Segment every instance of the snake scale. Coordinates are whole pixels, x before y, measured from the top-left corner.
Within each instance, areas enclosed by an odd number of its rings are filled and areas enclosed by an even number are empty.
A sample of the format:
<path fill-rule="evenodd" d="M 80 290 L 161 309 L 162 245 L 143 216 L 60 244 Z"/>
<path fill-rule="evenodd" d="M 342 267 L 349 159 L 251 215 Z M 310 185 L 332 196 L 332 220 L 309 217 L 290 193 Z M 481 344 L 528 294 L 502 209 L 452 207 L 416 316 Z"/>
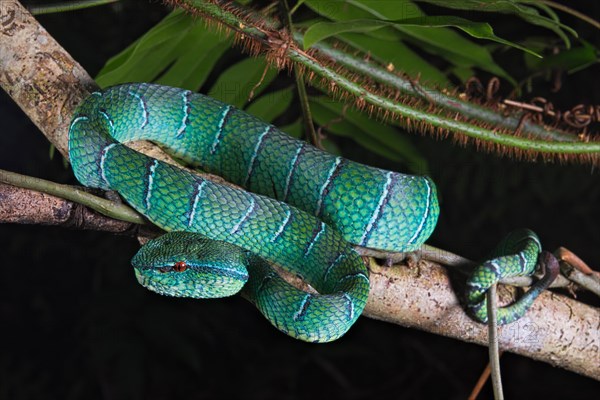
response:
<path fill-rule="evenodd" d="M 154 291 L 171 296 L 204 297 L 222 297 L 242 292 L 276 328 L 295 338 L 312 342 L 327 342 L 341 337 L 362 313 L 368 297 L 369 285 L 368 271 L 352 244 L 389 251 L 410 251 L 418 249 L 434 230 L 439 212 L 435 185 L 429 178 L 406 175 L 362 165 L 321 151 L 232 106 L 187 90 L 144 83 L 117 86 L 93 93 L 78 107 L 71 122 L 69 134 L 69 154 L 76 178 L 85 186 L 115 190 L 134 208 L 153 223 L 169 232 L 143 246 L 132 260 L 138 282 Z M 486 319 L 484 293 L 491 284 L 510 274 L 532 274 L 541 250 L 536 236 L 531 231 L 518 231 L 516 235 L 505 240 L 494 255 L 495 260 L 482 264 L 469 281 L 468 298 L 472 314 L 481 321 Z M 214 182 L 132 150 L 122 143 L 142 139 L 157 143 L 177 159 L 247 188 L 248 192 Z M 268 263 L 275 263 L 309 283 L 318 293 L 303 292 L 283 280 Z M 532 293 L 525 301 L 504 309 L 500 322 L 510 322 L 524 312 L 537 293 Z"/>

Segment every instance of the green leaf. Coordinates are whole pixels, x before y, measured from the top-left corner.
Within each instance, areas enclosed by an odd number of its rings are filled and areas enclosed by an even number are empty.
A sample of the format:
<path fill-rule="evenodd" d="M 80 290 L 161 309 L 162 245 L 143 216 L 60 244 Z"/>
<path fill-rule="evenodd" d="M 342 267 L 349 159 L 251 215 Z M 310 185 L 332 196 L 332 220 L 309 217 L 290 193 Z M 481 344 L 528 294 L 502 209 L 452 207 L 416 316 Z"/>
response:
<path fill-rule="evenodd" d="M 266 63 L 263 59 L 246 58 L 222 72 L 215 83 L 209 91 L 208 95 L 229 104 L 242 108 L 246 103 L 250 97 L 251 91 L 256 96 L 266 89 L 269 84 L 274 80 L 278 72 L 269 66 L 263 79 L 263 74 L 265 73 Z"/>
<path fill-rule="evenodd" d="M 581 70 L 593 64 L 598 63 L 599 59 L 598 55 L 600 54 L 599 50 L 589 43 L 582 41 L 582 46 L 572 48 L 562 51 L 557 54 L 546 56 L 541 60 L 533 57 L 525 57 L 525 63 L 529 69 L 536 71 L 560 68 L 569 72 L 573 72 Z"/>
<path fill-rule="evenodd" d="M 172 33 L 173 27 L 178 27 L 181 23 L 184 28 L 188 26 L 189 17 L 184 14 L 182 10 L 175 10 L 168 15 L 161 21 L 147 32 L 140 38 L 134 42 L 124 50 L 107 61 L 107 62 L 98 75 L 102 75 L 112 71 L 126 63 L 129 58 L 133 57 L 135 53 L 150 48 L 154 45 L 159 44 L 166 35 L 167 40 L 171 37 L 178 34 L 181 28 L 177 28 Z"/>
<path fill-rule="evenodd" d="M 440 56 L 457 65 L 464 68 L 480 68 L 505 79 L 516 85 L 516 81 L 501 68 L 493 59 L 488 49 L 472 42 L 449 28 L 438 28 L 434 29 L 417 26 L 399 26 L 395 27 L 384 27 L 378 30 L 368 32 L 367 35 L 371 35 L 385 31 L 385 36 L 393 35 L 393 41 L 400 40 L 410 42 L 428 52 Z M 352 0 L 306 0 L 306 4 L 317 13 L 336 21 L 346 21 L 356 19 L 368 19 L 373 17 L 383 20 L 409 18 L 418 18 L 424 15 L 417 5 L 409 1 L 402 0 L 394 1 L 364 0 L 360 1 Z"/>
<path fill-rule="evenodd" d="M 311 110 L 315 121 L 329 132 L 341 136 L 351 138 L 363 147 L 375 153 L 383 156 L 393 161 L 402 162 L 406 164 L 413 173 L 427 174 L 428 169 L 426 160 L 420 155 L 418 151 L 406 137 L 401 135 L 396 128 L 380 123 L 363 114 L 352 111 L 344 112 L 344 105 L 325 97 L 310 98 Z"/>
<path fill-rule="evenodd" d="M 291 87 L 290 88 L 282 89 L 278 91 L 268 93 L 260 97 L 251 103 L 245 110 L 249 113 L 267 122 L 271 122 L 286 111 L 291 104 L 293 97 L 293 91 Z"/>
<path fill-rule="evenodd" d="M 378 19 L 385 20 L 397 20 L 409 18 L 414 18 L 426 16 L 426 15 L 412 0 L 395 0 L 391 1 L 371 0 L 333 0 L 334 3 L 338 3 L 338 7 L 345 7 L 344 3 L 352 7 L 363 11 Z M 354 13 L 354 11 L 349 11 Z"/>
<path fill-rule="evenodd" d="M 97 83 L 103 87 L 125 82 L 154 82 L 193 90 L 197 90 L 205 81 L 214 66 L 231 44 L 231 38 L 225 38 L 208 30 L 201 24 L 179 10 L 175 10 L 122 52 L 109 60 L 96 79 Z"/>
<path fill-rule="evenodd" d="M 196 91 L 203 84 L 216 63 L 230 46 L 232 42 L 230 38 L 220 38 L 206 29 L 203 25 L 199 24 L 191 28 L 186 35 L 179 43 L 175 52 L 178 55 L 174 62 L 168 69 L 156 82 L 160 84 L 184 88 Z"/>
<path fill-rule="evenodd" d="M 480 68 L 494 74 L 507 80 L 513 84 L 516 84 L 515 80 L 494 61 L 489 50 L 470 41 L 451 30 L 442 28 L 438 29 L 433 29 L 421 27 L 413 27 L 405 26 L 400 29 L 408 41 L 420 46 L 425 50 L 433 54 L 439 55 L 455 65 L 462 67 L 475 67 Z"/>
<path fill-rule="evenodd" d="M 576 31 L 560 22 L 557 16 L 550 8 L 543 4 L 532 1 L 496 0 L 455 0 L 451 1 L 443 0 L 415 0 L 418 2 L 424 2 L 447 8 L 483 12 L 492 12 L 516 15 L 528 23 L 546 28 L 556 33 L 564 42 L 567 47 L 570 47 L 570 40 L 563 30 L 567 31 L 572 35 L 577 37 Z M 546 17 L 540 14 L 536 8 L 524 5 L 524 3 L 540 8 L 551 17 Z"/>
<path fill-rule="evenodd" d="M 373 59 L 384 65 L 393 65 L 395 69 L 400 70 L 414 77 L 419 76 L 421 82 L 425 82 L 442 86 L 450 86 L 450 82 L 443 73 L 422 58 L 407 46 L 400 41 L 382 41 L 366 35 L 353 33 L 340 34 L 340 39 L 357 49 L 362 51 Z"/>
<path fill-rule="evenodd" d="M 400 28 L 404 26 L 413 26 L 433 28 L 453 27 L 459 29 L 476 38 L 489 40 L 517 48 L 521 50 L 541 58 L 540 55 L 524 47 L 500 38 L 494 34 L 492 27 L 486 23 L 469 21 L 463 18 L 451 16 L 433 16 L 431 17 L 421 17 L 390 21 L 385 21 L 373 19 L 363 19 L 340 22 L 322 22 L 315 24 L 308 29 L 304 36 L 304 48 L 309 48 L 315 43 L 319 41 L 338 34 L 348 32 L 368 32 L 381 29 L 383 27 L 389 27 Z"/>
<path fill-rule="evenodd" d="M 191 25 L 192 19 L 179 11 L 174 11 L 121 53 L 110 59 L 96 77 L 97 84 L 102 87 L 130 81 L 150 81 L 160 73 L 169 63 L 169 54 L 187 31 Z"/>

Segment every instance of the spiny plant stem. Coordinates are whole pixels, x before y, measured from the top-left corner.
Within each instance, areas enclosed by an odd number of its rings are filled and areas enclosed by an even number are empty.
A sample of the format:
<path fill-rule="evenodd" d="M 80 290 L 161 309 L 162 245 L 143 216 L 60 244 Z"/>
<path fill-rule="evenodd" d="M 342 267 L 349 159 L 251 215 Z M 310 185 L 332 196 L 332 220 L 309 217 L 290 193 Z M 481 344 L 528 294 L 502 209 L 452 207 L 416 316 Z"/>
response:
<path fill-rule="evenodd" d="M 600 142 L 553 142 L 531 139 L 499 133 L 494 130 L 455 120 L 407 106 L 368 91 L 357 84 L 344 77 L 310 57 L 294 48 L 290 48 L 287 53 L 290 59 L 304 65 L 313 72 L 331 82 L 362 100 L 379 108 L 413 120 L 426 122 L 437 128 L 446 129 L 451 132 L 463 134 L 473 138 L 487 141 L 496 144 L 526 150 L 533 150 L 543 153 L 574 154 L 600 153 Z"/>
<path fill-rule="evenodd" d="M 400 76 L 387 70 L 379 65 L 367 62 L 343 51 L 337 49 L 323 42 L 319 42 L 312 47 L 349 69 L 367 76 L 376 81 L 394 88 L 405 94 L 421 98 L 426 101 L 430 101 L 449 110 L 454 111 L 471 118 L 480 120 L 508 130 L 516 130 L 520 122 L 518 116 L 511 115 L 507 116 L 476 104 L 464 101 L 434 89 L 428 88 L 412 81 L 407 77 Z M 561 141 L 572 141 L 572 136 L 560 131 L 548 129 L 540 125 L 525 121 L 521 125 L 521 132 L 530 133 L 540 138 Z M 303 39 L 302 33 L 294 32 L 295 41 L 302 43 Z"/>
<path fill-rule="evenodd" d="M 459 106 L 461 114 L 468 115 L 464 108 L 470 108 L 474 121 L 489 126 L 485 127 L 455 119 L 450 115 L 439 114 L 429 110 L 436 107 L 412 107 L 367 90 L 344 75 L 337 72 L 306 52 L 300 49 L 292 42 L 282 46 L 281 41 L 272 40 L 280 37 L 279 32 L 274 28 L 277 24 L 263 16 L 254 14 L 243 7 L 229 3 L 217 5 L 210 0 L 169 0 L 174 4 L 179 5 L 195 15 L 199 14 L 225 25 L 238 32 L 242 39 L 262 44 L 260 51 L 276 53 L 282 60 L 278 61 L 279 67 L 288 66 L 290 61 L 295 65 L 300 65 L 306 70 L 308 75 L 313 74 L 322 78 L 327 83 L 324 88 L 334 95 L 339 93 L 339 88 L 346 94 L 353 95 L 359 103 L 373 107 L 379 112 L 391 114 L 427 127 L 430 132 L 447 132 L 457 135 L 462 135 L 479 141 L 480 145 L 488 142 L 495 151 L 511 150 L 517 154 L 543 154 L 557 156 L 577 155 L 588 161 L 598 164 L 600 152 L 600 142 L 579 142 L 571 135 L 571 141 L 559 131 L 547 131 L 544 127 L 539 127 L 544 133 L 545 138 L 551 137 L 553 141 L 516 136 L 498 129 L 498 122 L 505 118 L 501 113 L 496 113 L 491 110 L 482 113 L 481 108 L 466 102 Z M 440 99 L 449 99 L 427 90 L 427 100 L 437 107 L 439 113 L 444 105 L 440 103 Z M 534 135 L 533 130 L 522 133 Z M 407 87 L 406 81 L 400 86 Z M 260 24 L 251 22 L 260 20 Z M 355 65 L 361 62 L 357 59 Z M 370 76 L 374 74 L 371 69 Z"/>
<path fill-rule="evenodd" d="M 102 214 L 115 219 L 137 224 L 145 224 L 146 222 L 143 217 L 128 206 L 124 204 L 119 204 L 109 200 L 96 196 L 77 187 L 61 184 L 8 171 L 0 170 L 0 182 L 22 188 L 34 190 L 52 195 L 84 205 Z"/>
<path fill-rule="evenodd" d="M 72 11 L 88 8 L 104 5 L 112 3 L 119 1 L 120 0 L 82 0 L 80 1 L 71 1 L 65 2 L 46 5 L 37 5 L 28 7 L 29 11 L 34 15 L 39 15 Z"/>

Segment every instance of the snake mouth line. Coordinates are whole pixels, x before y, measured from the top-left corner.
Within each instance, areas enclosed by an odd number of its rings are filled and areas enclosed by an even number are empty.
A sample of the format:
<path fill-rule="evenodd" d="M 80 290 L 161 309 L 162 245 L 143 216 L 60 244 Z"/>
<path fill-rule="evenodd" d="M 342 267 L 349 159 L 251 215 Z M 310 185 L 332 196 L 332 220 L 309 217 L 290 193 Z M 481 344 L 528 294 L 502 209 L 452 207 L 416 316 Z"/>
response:
<path fill-rule="evenodd" d="M 236 269 L 216 265 L 187 263 L 188 269 L 182 272 L 175 271 L 174 267 L 174 263 L 169 263 L 169 264 L 149 266 L 150 265 L 135 267 L 141 271 L 149 271 L 156 272 L 160 274 L 172 273 L 173 274 L 188 274 L 192 272 L 210 274 L 218 275 L 219 276 L 232 278 L 237 280 L 246 281 L 249 277 L 248 273 L 243 273 Z"/>
<path fill-rule="evenodd" d="M 154 275 L 145 274 L 138 269 L 134 269 L 136 278 L 141 285 L 153 292 L 166 296 L 180 298 L 207 299 L 229 297 L 239 292 L 245 283 L 245 280 L 236 280 L 225 287 L 220 282 L 205 282 L 201 279 L 195 281 L 182 279 L 172 279 L 168 274 Z"/>

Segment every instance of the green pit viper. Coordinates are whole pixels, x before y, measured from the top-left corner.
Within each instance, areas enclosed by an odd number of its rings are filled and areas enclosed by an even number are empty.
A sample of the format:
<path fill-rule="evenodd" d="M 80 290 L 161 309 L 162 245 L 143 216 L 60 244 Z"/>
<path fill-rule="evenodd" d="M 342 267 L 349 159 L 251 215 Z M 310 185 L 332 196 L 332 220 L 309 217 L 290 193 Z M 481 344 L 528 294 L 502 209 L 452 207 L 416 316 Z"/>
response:
<path fill-rule="evenodd" d="M 116 86 L 90 95 L 76 110 L 69 129 L 69 155 L 76 178 L 85 186 L 117 191 L 124 200 L 153 223 L 169 232 L 143 246 L 132 260 L 137 279 L 144 286 L 160 294 L 199 298 L 228 296 L 240 292 L 256 306 L 276 328 L 293 337 L 310 342 L 329 342 L 342 336 L 363 312 L 369 292 L 369 275 L 364 263 L 352 244 L 386 251 L 407 252 L 419 249 L 436 225 L 439 209 L 435 185 L 429 178 L 406 175 L 367 166 L 323 152 L 232 106 L 187 90 L 143 83 Z M 502 277 L 533 274 L 541 249 L 537 236 L 529 230 L 518 230 L 503 241 L 490 259 L 475 270 L 467 285 L 467 301 L 472 314 L 481 321 L 486 321 L 485 291 Z M 248 189 L 244 191 L 206 179 L 128 148 L 123 143 L 142 139 L 157 143 L 176 158 Z M 548 282 L 539 281 L 519 302 L 499 310 L 499 323 L 507 323 L 519 318 Z M 270 263 L 275 263 L 309 283 L 319 293 L 306 293 L 287 283 L 271 268 Z"/>

